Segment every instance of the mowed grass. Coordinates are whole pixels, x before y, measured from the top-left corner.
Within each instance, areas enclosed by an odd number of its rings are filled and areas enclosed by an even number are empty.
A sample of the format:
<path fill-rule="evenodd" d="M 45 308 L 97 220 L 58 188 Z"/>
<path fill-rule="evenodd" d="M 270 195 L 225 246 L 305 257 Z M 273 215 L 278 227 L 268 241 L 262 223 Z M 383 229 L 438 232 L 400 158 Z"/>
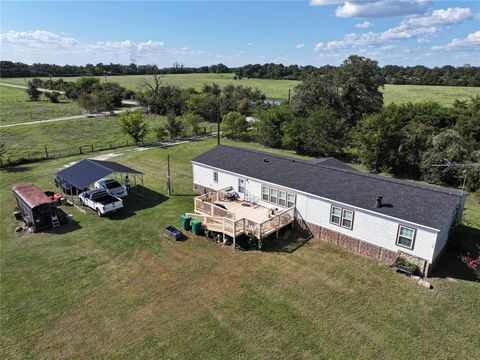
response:
<path fill-rule="evenodd" d="M 16 233 L 12 210 L 15 204 L 10 189 L 14 184 L 33 181 L 46 190 L 52 190 L 52 177 L 57 170 L 78 157 L 27 165 L 2 172 L 0 192 L 1 230 L 1 357 L 14 359 L 37 358 L 72 358 L 265 359 L 369 359 L 442 358 L 474 359 L 480 357 L 480 339 L 478 335 L 478 305 L 480 301 L 480 284 L 447 269 L 450 280 L 436 274 L 431 280 L 435 290 L 429 291 L 378 263 L 313 239 L 293 253 L 269 252 L 239 252 L 190 235 L 188 241 L 175 243 L 162 235 L 164 226 L 179 223 L 180 214 L 193 208 L 191 158 L 215 145 L 215 140 L 210 140 L 126 154 L 114 160 L 145 172 L 146 199 L 134 196 L 127 199 L 125 211 L 111 218 L 99 218 L 92 213 L 83 214 L 71 208 L 65 210 L 74 214 L 77 225 L 60 231 L 32 234 Z M 466 215 L 471 233 L 464 241 L 474 241 L 480 232 L 479 204 L 469 200 Z M 167 154 L 171 159 L 174 196 L 165 196 L 165 169 Z M 258 148 L 253 144 L 235 144 Z"/>
<path fill-rule="evenodd" d="M 424 101 L 435 102 L 445 105 L 452 105 L 455 100 L 466 100 L 472 97 L 480 96 L 480 87 L 467 87 L 445 86 L 429 86 L 407 85 L 392 85 L 386 84 L 384 91 L 384 104 L 387 105 L 391 103 L 399 104 L 406 103 L 416 103 Z"/>
<path fill-rule="evenodd" d="M 163 82 L 178 86 L 182 88 L 187 88 L 191 87 L 200 90 L 204 83 L 210 83 L 214 82 L 218 84 L 222 87 L 228 84 L 232 84 L 248 86 L 261 89 L 266 94 L 267 98 L 276 99 L 287 99 L 289 90 L 293 91 L 300 81 L 290 80 L 248 79 L 234 80 L 234 74 L 175 74 L 163 76 Z M 451 105 L 456 99 L 465 100 L 472 96 L 480 95 L 480 87 L 474 87 L 429 86 L 412 85 L 386 85 L 383 91 L 385 104 L 395 103 L 400 104 L 409 102 L 416 103 L 424 101 L 435 101 L 445 105 Z M 108 81 L 114 81 L 130 89 L 137 90 L 141 81 L 150 81 L 152 76 L 138 75 L 131 75 L 129 76 L 112 76 L 108 77 Z M 3 78 L 0 82 L 9 83 L 19 85 L 25 85 L 26 78 Z M 76 77 L 63 79 L 70 80 L 76 80 Z M 105 77 L 97 77 L 103 81 Z"/>
<path fill-rule="evenodd" d="M 49 156 L 54 157 L 76 154 L 80 152 L 79 147 L 83 147 L 83 151 L 89 151 L 92 145 L 94 149 L 104 149 L 120 147 L 134 144 L 131 137 L 121 131 L 120 116 L 108 116 L 110 117 L 82 118 L 62 121 L 1 128 L 1 142 L 5 144 L 6 148 L 5 158 L 12 160 L 23 158 L 38 158 L 44 155 L 46 145 Z M 156 140 L 155 129 L 165 123 L 165 116 L 145 116 L 145 120 L 149 127 L 149 131 L 145 139 L 145 144 Z M 216 124 L 205 122 L 200 127 L 208 132 L 216 131 Z M 187 135 L 192 135 L 191 129 L 186 128 Z"/>
<path fill-rule="evenodd" d="M 77 115 L 81 114 L 81 110 L 75 102 L 67 101 L 62 101 L 56 104 L 50 102 L 42 95 L 39 101 L 33 102 L 29 100 L 25 90 L 0 85 L 0 125 L 42 120 Z"/>

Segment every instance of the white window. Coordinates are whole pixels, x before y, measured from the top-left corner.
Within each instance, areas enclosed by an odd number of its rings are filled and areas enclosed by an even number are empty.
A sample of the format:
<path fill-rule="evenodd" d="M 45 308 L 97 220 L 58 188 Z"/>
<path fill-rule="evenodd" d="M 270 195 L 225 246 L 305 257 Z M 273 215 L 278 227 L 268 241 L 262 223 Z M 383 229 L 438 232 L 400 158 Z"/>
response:
<path fill-rule="evenodd" d="M 269 187 L 265 186 L 262 186 L 262 200 L 268 202 L 269 202 Z"/>
<path fill-rule="evenodd" d="M 286 206 L 286 192 L 282 191 L 279 191 L 278 194 L 278 205 L 284 207 Z"/>
<path fill-rule="evenodd" d="M 270 188 L 270 203 L 275 204 L 277 204 L 277 190 L 273 188 Z"/>
<path fill-rule="evenodd" d="M 331 208 L 330 222 L 337 225 L 340 225 L 341 219 L 341 208 L 333 206 Z"/>
<path fill-rule="evenodd" d="M 213 181 L 216 183 L 218 183 L 218 172 L 214 171 L 213 174 Z"/>
<path fill-rule="evenodd" d="M 352 229 L 353 223 L 353 211 L 343 209 L 342 216 L 342 225 L 340 226 L 350 229 Z"/>
<path fill-rule="evenodd" d="M 245 192 L 245 179 L 243 179 L 239 178 L 238 181 L 238 192 L 244 194 Z"/>
<path fill-rule="evenodd" d="M 294 194 L 290 194 L 290 192 L 287 196 L 287 207 L 289 208 L 295 206 L 295 204 L 296 196 Z"/>
<path fill-rule="evenodd" d="M 399 226 L 399 227 L 396 244 L 399 246 L 411 249 L 413 248 L 416 230 L 407 227 L 401 226 Z"/>

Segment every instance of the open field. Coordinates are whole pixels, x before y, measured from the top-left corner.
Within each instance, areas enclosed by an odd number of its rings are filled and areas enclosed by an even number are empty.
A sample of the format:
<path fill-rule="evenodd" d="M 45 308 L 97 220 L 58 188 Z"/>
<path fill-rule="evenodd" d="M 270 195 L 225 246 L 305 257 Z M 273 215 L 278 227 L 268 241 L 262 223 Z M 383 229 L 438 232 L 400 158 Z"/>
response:
<path fill-rule="evenodd" d="M 50 103 L 43 95 L 38 102 L 29 101 L 25 90 L 3 86 L 0 86 L 0 121 L 1 125 L 49 119 L 53 118 L 70 116 L 81 114 L 81 110 L 75 102 L 65 101 L 56 104 Z"/>
<path fill-rule="evenodd" d="M 447 253 L 431 280 L 435 290 L 429 291 L 373 261 L 313 239 L 293 253 L 283 252 L 281 248 L 270 252 L 240 252 L 218 246 L 203 238 L 190 238 L 184 242 L 175 243 L 162 236 L 163 226 L 179 223 L 179 214 L 193 209 L 192 180 L 190 159 L 216 144 L 213 139 L 175 146 L 130 153 L 115 159 L 119 162 L 145 172 L 146 200 L 134 195 L 127 199 L 127 209 L 111 218 L 99 218 L 90 212 L 86 214 L 64 207 L 65 211 L 73 213 L 77 224 L 56 233 L 16 234 L 12 210 L 15 203 L 10 191 L 13 184 L 32 181 L 46 190 L 52 190 L 52 175 L 61 167 L 79 157 L 26 165 L 1 172 L 0 198 L 1 246 L 1 358 L 78 358 L 261 359 L 343 359 L 347 358 L 364 359 L 446 358 L 473 359 L 480 357 L 480 337 L 478 333 L 478 305 L 480 301 L 480 286 L 459 262 L 456 252 Z M 480 204 L 469 198 L 465 215 L 468 226 L 462 228 L 462 242 L 469 246 L 480 240 Z M 171 156 L 174 197 L 165 196 L 165 167 L 167 154 Z M 236 144 L 259 148 L 256 144 Z"/>
<path fill-rule="evenodd" d="M 286 99 L 288 96 L 288 89 L 293 90 L 299 82 L 294 80 L 245 79 L 239 80 L 233 80 L 233 74 L 174 74 L 174 75 L 164 75 L 164 82 L 184 88 L 192 87 L 199 90 L 204 83 L 216 82 L 222 87 L 230 83 L 256 87 L 264 91 L 268 98 L 277 99 Z M 447 105 L 451 105 L 455 99 L 464 100 L 472 96 L 480 95 L 480 88 L 468 87 L 432 86 L 400 85 L 386 85 L 384 91 L 384 98 L 385 104 L 394 103 L 399 104 L 407 102 L 435 101 Z M 140 75 L 138 76 L 110 76 L 107 80 L 117 82 L 123 86 L 131 89 L 136 90 L 141 81 L 149 80 L 151 76 Z M 0 82 L 21 85 L 25 85 L 27 79 L 21 78 L 2 78 Z M 63 78 L 69 80 L 74 80 L 78 78 Z M 99 77 L 103 82 L 105 77 Z"/>
<path fill-rule="evenodd" d="M 86 118 L 57 122 L 33 124 L 26 126 L 1 128 L 1 141 L 6 147 L 6 158 L 16 159 L 23 158 L 38 158 L 38 154 L 43 154 L 47 145 L 49 155 L 64 154 L 77 154 L 81 145 L 87 151 L 90 144 L 95 148 L 104 148 L 124 146 L 128 143 L 132 144 L 132 138 L 121 132 L 119 116 L 107 116 L 109 117 Z M 162 116 L 146 116 L 145 119 L 150 129 L 145 140 L 146 144 L 156 140 L 155 128 L 162 124 L 166 118 Z M 209 132 L 216 130 L 216 124 L 206 122 L 200 125 Z"/>

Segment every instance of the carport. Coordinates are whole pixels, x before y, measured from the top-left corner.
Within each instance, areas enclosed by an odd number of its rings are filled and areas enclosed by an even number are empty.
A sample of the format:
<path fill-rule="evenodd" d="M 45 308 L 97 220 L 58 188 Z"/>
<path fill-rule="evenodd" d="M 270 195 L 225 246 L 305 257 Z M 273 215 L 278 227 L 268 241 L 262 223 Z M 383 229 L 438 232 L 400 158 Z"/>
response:
<path fill-rule="evenodd" d="M 133 175 L 133 180 L 134 184 L 133 189 L 137 186 L 137 176 L 140 177 L 140 182 L 143 191 L 143 173 L 139 171 L 117 163 L 112 161 L 108 161 L 89 159 L 85 159 L 60 171 L 56 175 L 59 180 L 63 181 L 79 189 L 84 189 L 99 180 L 114 173 L 115 178 L 118 182 L 117 175 L 121 175 L 119 182 L 122 183 L 123 175 Z M 72 193 L 71 197 L 71 201 L 75 206 L 74 199 L 74 194 Z M 60 190 L 65 198 L 67 196 L 60 186 Z"/>

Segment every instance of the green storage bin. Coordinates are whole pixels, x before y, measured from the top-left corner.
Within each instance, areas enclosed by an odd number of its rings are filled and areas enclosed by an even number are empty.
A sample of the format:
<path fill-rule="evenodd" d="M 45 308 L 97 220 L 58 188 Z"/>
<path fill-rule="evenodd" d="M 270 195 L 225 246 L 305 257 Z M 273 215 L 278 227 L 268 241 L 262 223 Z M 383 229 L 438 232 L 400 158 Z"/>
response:
<path fill-rule="evenodd" d="M 198 236 L 201 235 L 202 235 L 202 221 L 197 219 L 195 219 L 191 221 L 192 230 L 193 234 Z"/>
<path fill-rule="evenodd" d="M 181 216 L 181 225 L 183 229 L 187 231 L 191 230 L 191 216 L 185 214 Z"/>

